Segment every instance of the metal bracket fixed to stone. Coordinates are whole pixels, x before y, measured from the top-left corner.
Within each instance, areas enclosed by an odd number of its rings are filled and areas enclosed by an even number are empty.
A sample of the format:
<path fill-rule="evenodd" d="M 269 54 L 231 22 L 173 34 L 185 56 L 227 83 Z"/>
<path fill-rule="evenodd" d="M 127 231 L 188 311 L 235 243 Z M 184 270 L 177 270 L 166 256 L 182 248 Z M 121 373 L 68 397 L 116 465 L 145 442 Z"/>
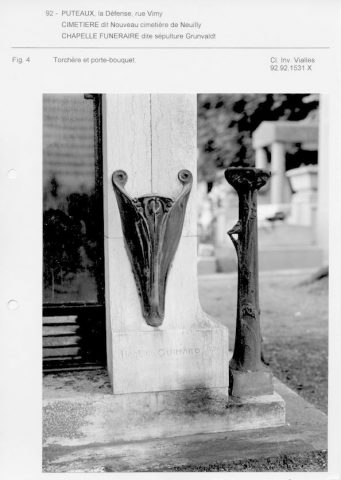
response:
<path fill-rule="evenodd" d="M 170 198 L 152 194 L 135 198 L 131 198 L 124 188 L 128 179 L 127 173 L 122 170 L 117 170 L 111 176 L 120 214 L 125 245 L 132 268 L 140 300 L 143 316 L 149 326 L 157 327 L 162 324 L 165 313 L 165 297 L 167 277 L 181 237 L 188 198 L 192 188 L 193 176 L 189 170 L 181 170 L 178 174 L 178 179 L 183 186 L 182 190 L 175 200 Z"/>
<path fill-rule="evenodd" d="M 238 284 L 236 331 L 234 351 L 230 364 L 230 394 L 236 397 L 273 394 L 273 380 L 272 373 L 261 360 L 261 343 L 259 297 L 258 270 L 257 197 L 257 192 L 269 179 L 271 173 L 264 170 L 246 167 L 230 167 L 225 172 L 225 178 L 235 189 L 239 198 L 239 219 L 237 223 L 228 233 L 236 249 L 238 260 Z"/>

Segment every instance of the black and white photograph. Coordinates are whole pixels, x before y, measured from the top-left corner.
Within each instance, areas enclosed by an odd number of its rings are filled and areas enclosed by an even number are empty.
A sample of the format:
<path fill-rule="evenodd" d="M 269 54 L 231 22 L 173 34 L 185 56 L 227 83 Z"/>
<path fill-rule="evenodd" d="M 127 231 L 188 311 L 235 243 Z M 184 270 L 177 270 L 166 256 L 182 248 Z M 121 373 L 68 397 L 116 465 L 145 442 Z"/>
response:
<path fill-rule="evenodd" d="M 0 124 L 1 149 L 0 176 L 0 479 L 8 480 L 76 479 L 203 476 L 211 478 L 339 480 L 341 473 L 340 439 L 341 423 L 341 295 L 341 140 L 341 0 L 185 0 L 89 0 L 33 1 L 5 0 L 1 5 L 0 54 L 2 94 Z"/>
<path fill-rule="evenodd" d="M 42 93 L 42 353 L 42 472 L 49 473 L 186 472 L 328 472 L 328 365 L 329 195 L 330 129 L 329 116 L 330 98 L 327 93 L 289 93 Z"/>

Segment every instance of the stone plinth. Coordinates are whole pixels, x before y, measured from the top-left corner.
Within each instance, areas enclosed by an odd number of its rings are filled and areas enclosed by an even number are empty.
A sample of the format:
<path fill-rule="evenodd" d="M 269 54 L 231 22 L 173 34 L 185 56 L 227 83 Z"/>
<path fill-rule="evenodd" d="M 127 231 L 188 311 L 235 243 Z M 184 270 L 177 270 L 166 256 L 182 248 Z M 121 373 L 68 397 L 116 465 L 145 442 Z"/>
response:
<path fill-rule="evenodd" d="M 165 328 L 154 331 L 118 333 L 113 333 L 112 339 L 113 343 L 114 393 L 122 393 L 189 389 L 195 387 L 214 387 L 218 385 L 226 385 L 224 366 L 228 364 L 228 359 L 226 355 L 227 335 L 223 328 L 189 329 L 175 329 L 169 330 Z"/>
<path fill-rule="evenodd" d="M 201 309 L 198 298 L 197 285 L 196 176 L 196 95 L 105 95 L 103 101 L 104 129 L 103 135 L 104 151 L 104 200 L 106 301 L 107 315 L 107 347 L 108 369 L 114 394 L 121 394 L 202 388 L 228 388 L 228 340 L 227 329 L 211 320 Z M 183 188 L 177 175 L 184 169 L 189 170 L 193 177 L 192 189 L 189 195 L 180 240 L 167 277 L 165 299 L 164 317 L 158 326 L 150 326 L 142 314 L 141 300 L 133 273 L 132 263 L 127 253 L 126 238 L 123 233 L 120 213 L 112 184 L 113 171 L 123 170 L 128 178 L 124 187 L 131 199 L 152 194 L 175 200 Z M 153 214 L 157 215 L 158 206 L 154 206 Z"/>
<path fill-rule="evenodd" d="M 300 121 L 263 121 L 254 132 L 252 138 L 252 143 L 256 153 L 256 165 L 259 169 L 267 167 L 267 159 L 264 151 L 264 147 L 269 147 L 271 151 L 271 163 L 270 167 L 272 175 L 271 182 L 271 203 L 278 206 L 289 201 L 291 194 L 288 181 L 285 175 L 286 165 L 286 144 L 292 144 L 297 143 L 304 144 L 308 144 L 310 149 L 317 149 L 318 139 L 318 125 L 314 123 L 307 123 Z"/>
<path fill-rule="evenodd" d="M 89 395 L 81 379 L 73 381 L 68 377 L 66 382 L 59 376 L 52 380 L 49 375 L 45 380 L 44 421 L 43 441 L 44 449 L 43 472 L 75 472 L 81 473 L 132 472 L 158 472 L 187 470 L 186 466 L 193 470 L 208 471 L 218 463 L 276 456 L 310 452 L 327 449 L 327 416 L 284 385 L 275 380 L 275 389 L 285 400 L 287 410 L 286 425 L 254 430 L 243 430 L 161 438 L 141 441 L 117 442 L 106 442 L 111 435 L 115 435 L 115 430 L 111 423 L 104 422 L 105 434 L 102 425 L 104 408 L 97 403 L 96 410 L 92 410 L 89 404 Z M 225 412 L 237 416 L 240 423 L 247 427 L 250 418 L 257 419 L 257 412 L 263 415 L 263 421 L 279 418 L 281 410 L 280 406 L 270 402 L 269 407 L 272 413 L 265 414 L 260 399 L 255 405 L 252 411 L 251 403 L 245 404 L 246 408 L 237 403 L 234 407 L 226 408 Z M 94 382 L 102 398 L 95 397 L 100 403 L 105 396 L 114 401 L 122 396 L 113 396 L 96 374 Z M 99 441 L 100 431 L 105 442 Z M 192 416 L 193 420 L 198 420 L 197 413 Z M 83 399 L 79 390 L 83 387 Z M 225 422 L 217 418 L 221 426 Z M 207 402 L 203 403 L 207 412 Z"/>
<path fill-rule="evenodd" d="M 45 401 L 45 446 L 76 446 L 96 444 L 109 444 L 113 442 L 125 442 L 158 438 L 166 438 L 198 434 L 272 427 L 283 425 L 285 421 L 285 407 L 283 399 L 277 394 L 243 398 L 243 402 L 235 398 L 228 402 L 225 390 L 217 389 L 197 389 L 197 390 L 161 392 L 157 394 L 140 393 L 136 394 L 100 396 L 93 404 L 85 398 L 59 399 L 59 410 L 54 402 Z M 58 436 L 58 432 L 52 427 L 59 424 L 59 431 L 65 432 L 65 436 Z"/>
<path fill-rule="evenodd" d="M 65 377 L 59 376 L 45 378 L 43 442 L 45 448 L 62 447 L 76 447 L 96 445 L 106 446 L 115 443 L 136 441 L 157 438 L 167 438 L 206 433 L 223 432 L 281 426 L 285 421 L 285 408 L 283 399 L 277 393 L 255 397 L 245 397 L 242 401 L 236 398 L 228 400 L 225 389 L 210 389 L 204 388 L 153 393 L 142 393 L 119 395 L 112 395 L 105 373 L 78 372 Z"/>

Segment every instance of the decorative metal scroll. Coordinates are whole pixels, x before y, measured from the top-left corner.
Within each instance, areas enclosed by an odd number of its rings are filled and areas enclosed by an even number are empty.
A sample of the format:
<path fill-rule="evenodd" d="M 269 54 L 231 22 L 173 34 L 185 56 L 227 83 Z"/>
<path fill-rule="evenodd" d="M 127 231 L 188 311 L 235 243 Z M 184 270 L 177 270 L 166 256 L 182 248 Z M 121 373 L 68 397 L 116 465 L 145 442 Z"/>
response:
<path fill-rule="evenodd" d="M 140 299 L 143 316 L 149 326 L 157 327 L 162 324 L 165 312 L 165 294 L 168 274 L 181 237 L 188 198 L 192 187 L 193 176 L 189 170 L 181 170 L 178 174 L 178 178 L 183 186 L 182 190 L 175 200 L 153 194 L 135 198 L 131 198 L 124 188 L 129 178 L 124 170 L 116 170 L 111 177 L 119 209 L 126 248 L 131 265 Z"/>
<path fill-rule="evenodd" d="M 259 300 L 258 267 L 257 212 L 257 192 L 269 179 L 270 173 L 261 169 L 241 167 L 230 167 L 225 172 L 226 179 L 235 189 L 239 197 L 239 219 L 237 223 L 228 233 L 235 247 L 238 258 L 238 289 L 237 312 L 235 345 L 233 357 L 230 363 L 230 369 L 240 371 L 258 371 L 264 369 L 261 359 L 261 341 Z M 237 239 L 233 236 L 237 234 Z"/>

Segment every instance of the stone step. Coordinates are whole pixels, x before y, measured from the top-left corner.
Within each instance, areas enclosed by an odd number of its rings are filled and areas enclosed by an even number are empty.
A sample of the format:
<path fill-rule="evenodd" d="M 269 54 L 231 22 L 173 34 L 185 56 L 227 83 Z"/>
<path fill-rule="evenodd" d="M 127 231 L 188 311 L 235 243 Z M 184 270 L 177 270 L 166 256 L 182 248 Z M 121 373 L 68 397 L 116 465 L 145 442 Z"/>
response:
<path fill-rule="evenodd" d="M 117 430 L 110 415 L 117 419 L 119 428 L 126 419 L 119 419 L 119 413 L 104 407 L 105 402 L 116 402 L 112 399 L 104 400 L 108 387 L 107 383 L 96 380 L 97 386 L 83 380 L 79 377 L 60 390 L 54 376 L 48 375 L 45 384 L 46 397 L 44 401 L 44 460 L 43 471 L 48 472 L 76 472 L 165 471 L 192 465 L 198 467 L 211 465 L 217 462 L 221 462 L 321 450 L 327 448 L 327 416 L 308 403 L 286 386 L 275 379 L 275 390 L 284 399 L 286 406 L 286 424 L 262 429 L 256 427 L 259 414 L 269 419 L 274 410 L 274 404 L 252 405 L 220 409 L 210 408 L 213 404 L 207 401 L 196 407 L 188 404 L 176 412 L 173 422 L 185 420 L 184 424 L 178 423 L 178 429 L 172 437 L 165 434 L 166 425 L 163 421 L 172 408 L 172 404 L 164 410 L 159 406 L 162 434 L 163 438 L 135 441 L 112 441 Z M 150 428 L 150 417 L 154 427 L 159 419 L 149 411 L 141 409 L 137 418 L 132 414 L 139 411 L 137 402 L 129 403 L 125 408 L 130 412 L 129 421 L 136 422 L 138 417 L 143 422 L 145 431 Z M 226 422 L 229 417 L 239 418 L 245 426 L 248 421 L 251 430 L 226 431 Z M 189 436 L 189 424 L 198 425 L 198 420 L 210 433 L 198 433 Z M 103 387 L 104 393 L 98 394 L 98 386 Z M 263 414 L 268 407 L 268 414 Z"/>
<path fill-rule="evenodd" d="M 47 459 L 49 450 L 53 453 L 55 447 L 86 447 L 96 444 L 107 445 L 116 442 L 129 442 L 200 434 L 273 427 L 285 425 L 285 403 L 278 393 L 269 394 L 255 397 L 229 398 L 227 388 L 199 388 L 188 390 L 178 390 L 119 395 L 112 395 L 105 370 L 102 374 L 97 373 L 93 374 L 81 372 L 60 376 L 47 375 L 44 380 L 43 419 L 43 442 Z"/>

